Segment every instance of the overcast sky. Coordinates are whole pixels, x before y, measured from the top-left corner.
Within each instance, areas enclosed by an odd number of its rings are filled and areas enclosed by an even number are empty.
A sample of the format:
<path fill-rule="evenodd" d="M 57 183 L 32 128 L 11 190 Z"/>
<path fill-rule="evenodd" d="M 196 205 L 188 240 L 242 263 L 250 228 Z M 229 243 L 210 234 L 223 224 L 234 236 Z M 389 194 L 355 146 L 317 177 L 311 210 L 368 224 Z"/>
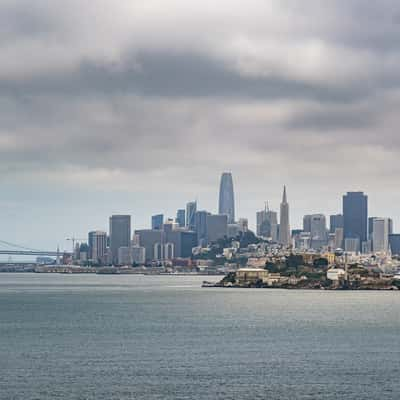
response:
<path fill-rule="evenodd" d="M 268 199 L 272 209 L 278 209 L 283 185 L 288 186 L 292 228 L 300 227 L 304 213 L 319 212 L 327 214 L 341 212 L 341 195 L 350 189 L 368 192 L 370 215 L 392 216 L 400 230 L 399 150 L 400 146 L 400 4 L 398 0 L 251 0 L 245 1 L 133 0 L 0 0 L 0 134 L 1 202 L 0 239 L 46 249 L 70 246 L 64 239 L 69 236 L 85 237 L 90 229 L 108 229 L 108 216 L 114 213 L 132 213 L 134 229 L 148 226 L 151 214 L 162 212 L 171 217 L 189 201 L 197 197 L 199 208 L 216 212 L 220 173 L 227 170 L 233 173 L 238 217 L 248 217 L 253 227 L 256 213 Z"/>

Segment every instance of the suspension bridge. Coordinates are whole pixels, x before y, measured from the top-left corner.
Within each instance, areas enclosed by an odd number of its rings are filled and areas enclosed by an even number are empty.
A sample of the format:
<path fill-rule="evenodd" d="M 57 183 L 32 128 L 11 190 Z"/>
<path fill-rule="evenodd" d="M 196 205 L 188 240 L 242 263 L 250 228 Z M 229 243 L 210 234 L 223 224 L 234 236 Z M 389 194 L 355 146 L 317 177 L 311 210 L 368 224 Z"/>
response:
<path fill-rule="evenodd" d="M 65 255 L 71 255 L 71 252 L 57 250 L 55 251 L 51 250 L 49 251 L 30 248 L 25 246 L 13 243 L 0 239 L 0 255 L 17 256 L 32 256 L 57 257 Z"/>

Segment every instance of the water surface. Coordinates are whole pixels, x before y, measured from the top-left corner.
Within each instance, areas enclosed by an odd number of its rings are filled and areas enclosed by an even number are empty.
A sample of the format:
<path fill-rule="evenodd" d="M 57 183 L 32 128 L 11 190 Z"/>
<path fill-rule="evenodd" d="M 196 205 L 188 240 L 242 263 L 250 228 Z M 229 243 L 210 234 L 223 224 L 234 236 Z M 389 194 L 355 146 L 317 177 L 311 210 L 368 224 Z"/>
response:
<path fill-rule="evenodd" d="M 284 399 L 399 399 L 400 386 L 400 292 L 346 292 L 294 291 L 259 289 L 200 289 L 203 277 L 179 276 L 0 274 L 0 399 Z"/>

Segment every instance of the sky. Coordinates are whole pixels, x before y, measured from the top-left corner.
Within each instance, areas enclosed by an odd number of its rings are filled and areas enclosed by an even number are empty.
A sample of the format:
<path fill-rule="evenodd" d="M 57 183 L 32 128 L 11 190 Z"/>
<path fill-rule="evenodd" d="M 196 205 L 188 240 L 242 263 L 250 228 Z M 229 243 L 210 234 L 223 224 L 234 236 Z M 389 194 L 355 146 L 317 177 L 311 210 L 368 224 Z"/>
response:
<path fill-rule="evenodd" d="M 108 230 L 108 216 L 119 213 L 132 214 L 133 230 L 149 226 L 151 214 L 162 213 L 171 217 L 190 200 L 197 199 L 199 208 L 217 212 L 219 178 L 222 172 L 231 171 L 234 179 L 237 217 L 247 217 L 254 229 L 256 211 L 268 200 L 272 209 L 279 209 L 283 185 L 287 184 L 292 228 L 300 227 L 304 213 L 341 213 L 341 197 L 346 191 L 363 190 L 369 195 L 370 216 L 394 217 L 395 228 L 400 225 L 399 151 L 400 59 L 400 3 L 396 0 L 268 0 L 229 1 L 157 0 L 68 0 L 0 0 L 0 184 L 0 239 L 41 249 L 70 248 L 67 237 L 85 238 L 90 229 Z"/>

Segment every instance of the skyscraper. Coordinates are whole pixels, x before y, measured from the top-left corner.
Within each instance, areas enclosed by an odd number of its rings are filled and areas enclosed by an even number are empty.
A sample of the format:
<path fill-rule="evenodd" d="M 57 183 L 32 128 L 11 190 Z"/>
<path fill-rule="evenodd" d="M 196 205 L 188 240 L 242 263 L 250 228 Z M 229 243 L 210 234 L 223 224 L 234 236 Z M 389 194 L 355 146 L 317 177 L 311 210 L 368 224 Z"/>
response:
<path fill-rule="evenodd" d="M 278 224 L 277 223 L 277 213 L 268 209 L 266 205 L 265 209 L 256 213 L 257 229 L 257 235 L 268 238 L 275 242 L 277 241 Z"/>
<path fill-rule="evenodd" d="M 234 192 L 232 174 L 228 172 L 224 172 L 221 177 L 219 196 L 219 215 L 227 215 L 228 219 L 228 224 L 231 224 L 235 222 L 235 213 Z"/>
<path fill-rule="evenodd" d="M 390 222 L 389 218 L 374 218 L 373 223 L 372 241 L 373 245 L 373 251 L 376 252 L 386 253 L 389 249 Z"/>
<path fill-rule="evenodd" d="M 195 214 L 195 225 L 197 236 L 198 244 L 202 246 L 206 245 L 207 233 L 207 215 L 210 215 L 210 213 L 206 211 L 197 211 Z"/>
<path fill-rule="evenodd" d="M 195 214 L 197 210 L 197 202 L 195 201 L 193 202 L 188 202 L 186 206 L 186 227 L 190 230 L 195 230 Z"/>
<path fill-rule="evenodd" d="M 227 215 L 207 215 L 206 219 L 207 239 L 207 243 L 213 243 L 220 239 L 224 238 L 227 234 L 228 225 L 227 220 Z"/>
<path fill-rule="evenodd" d="M 131 229 L 131 215 L 114 215 L 110 217 L 110 240 L 111 264 L 118 264 L 118 249 L 121 247 L 130 247 Z"/>
<path fill-rule="evenodd" d="M 157 215 L 153 215 L 151 219 L 151 223 L 152 229 L 156 229 L 157 230 L 162 229 L 162 228 L 164 221 L 164 216 L 163 214 L 159 214 Z"/>
<path fill-rule="evenodd" d="M 330 215 L 330 233 L 335 233 L 335 232 L 337 228 L 343 228 L 343 215 L 341 214 L 337 214 L 335 215 Z"/>
<path fill-rule="evenodd" d="M 280 216 L 279 239 L 279 243 L 283 245 L 284 246 L 289 246 L 291 241 L 290 233 L 289 216 L 289 205 L 287 201 L 286 186 L 284 186 L 283 196 L 281 205 L 280 206 Z"/>
<path fill-rule="evenodd" d="M 368 230 L 368 197 L 362 192 L 349 192 L 343 196 L 343 215 L 344 235 L 344 239 L 350 238 L 359 240 L 360 248 L 361 248 L 363 242 L 367 242 Z"/>
<path fill-rule="evenodd" d="M 89 260 L 97 264 L 98 263 L 100 264 L 104 262 L 106 252 L 107 242 L 107 236 L 106 232 L 100 231 L 92 231 L 88 233 L 89 255 Z"/>
<path fill-rule="evenodd" d="M 176 222 L 179 226 L 180 227 L 185 227 L 186 219 L 185 221 L 186 214 L 185 209 L 178 209 L 177 212 L 176 218 Z"/>

